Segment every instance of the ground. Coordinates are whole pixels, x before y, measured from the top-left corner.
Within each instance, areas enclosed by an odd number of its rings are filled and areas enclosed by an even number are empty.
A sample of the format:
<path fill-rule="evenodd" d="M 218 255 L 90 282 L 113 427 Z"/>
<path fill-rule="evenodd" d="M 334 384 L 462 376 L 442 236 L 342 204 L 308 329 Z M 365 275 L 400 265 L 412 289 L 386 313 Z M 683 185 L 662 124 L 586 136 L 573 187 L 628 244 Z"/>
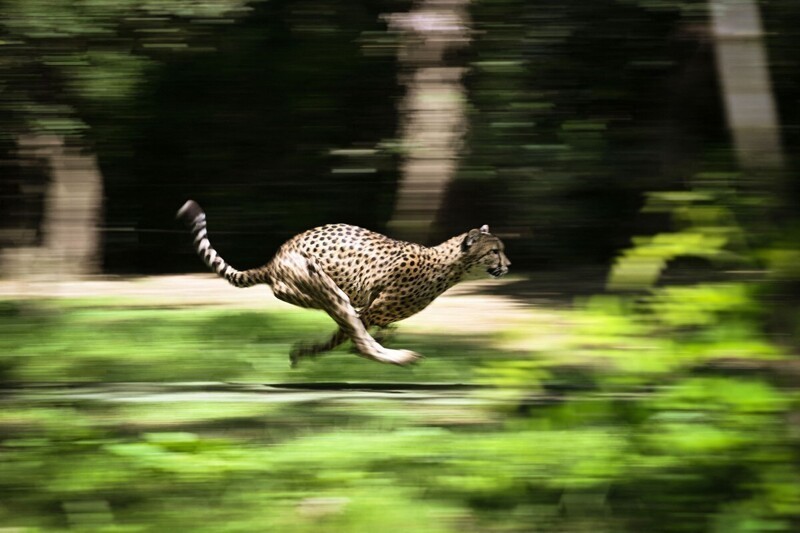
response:
<path fill-rule="evenodd" d="M 146 301 L 148 305 L 180 306 L 195 305 L 206 307 L 234 307 L 240 309 L 261 309 L 275 311 L 294 307 L 273 297 L 268 286 L 239 289 L 232 287 L 214 275 L 199 274 L 193 275 L 140 277 L 134 278 L 100 278 L 83 281 L 0 281 L 0 299 L 116 297 L 126 299 Z M 434 333 L 446 330 L 451 333 L 493 333 L 530 319 L 531 308 L 515 298 L 498 294 L 489 294 L 520 280 L 513 278 L 499 280 L 489 280 L 463 283 L 449 290 L 422 312 L 397 324 L 402 328 L 421 333 Z M 336 328 L 331 321 L 331 332 Z"/>

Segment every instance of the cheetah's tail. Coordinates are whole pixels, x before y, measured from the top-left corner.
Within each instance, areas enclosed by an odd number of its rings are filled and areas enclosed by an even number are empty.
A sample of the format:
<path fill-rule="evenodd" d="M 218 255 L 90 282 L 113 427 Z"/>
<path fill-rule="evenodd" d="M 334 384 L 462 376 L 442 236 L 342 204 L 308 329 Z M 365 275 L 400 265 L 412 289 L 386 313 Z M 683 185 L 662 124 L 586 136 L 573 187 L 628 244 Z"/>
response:
<path fill-rule="evenodd" d="M 189 200 L 177 211 L 176 218 L 182 221 L 191 229 L 194 239 L 194 245 L 197 252 L 207 266 L 219 276 L 225 279 L 231 284 L 237 287 L 249 287 L 261 283 L 269 282 L 263 269 L 255 269 L 240 271 L 228 264 L 216 251 L 211 245 L 207 237 L 207 225 L 205 212 L 194 200 Z"/>

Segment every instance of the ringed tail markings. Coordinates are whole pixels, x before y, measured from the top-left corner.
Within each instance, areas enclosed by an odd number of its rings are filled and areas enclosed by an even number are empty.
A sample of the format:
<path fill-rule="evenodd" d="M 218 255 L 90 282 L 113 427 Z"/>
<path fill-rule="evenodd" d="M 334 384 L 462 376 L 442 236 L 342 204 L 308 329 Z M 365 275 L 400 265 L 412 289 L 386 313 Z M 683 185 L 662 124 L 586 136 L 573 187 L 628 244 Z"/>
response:
<path fill-rule="evenodd" d="M 193 234 L 193 244 L 197 253 L 208 267 L 219 276 L 225 279 L 231 284 L 239 288 L 249 287 L 264 281 L 263 277 L 258 270 L 239 271 L 225 261 L 212 246 L 207 236 L 207 225 L 206 214 L 194 200 L 189 200 L 177 211 L 176 218 L 184 222 Z"/>

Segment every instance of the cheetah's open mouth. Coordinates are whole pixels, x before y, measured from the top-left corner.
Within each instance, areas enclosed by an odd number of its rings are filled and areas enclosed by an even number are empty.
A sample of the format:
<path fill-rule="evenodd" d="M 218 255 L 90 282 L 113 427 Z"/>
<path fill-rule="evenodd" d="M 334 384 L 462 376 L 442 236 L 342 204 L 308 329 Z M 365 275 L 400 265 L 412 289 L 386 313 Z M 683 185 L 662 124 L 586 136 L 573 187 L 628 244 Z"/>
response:
<path fill-rule="evenodd" d="M 492 277 L 497 278 L 498 278 L 504 275 L 508 272 L 508 269 L 501 266 L 496 267 L 487 269 L 487 271 Z"/>

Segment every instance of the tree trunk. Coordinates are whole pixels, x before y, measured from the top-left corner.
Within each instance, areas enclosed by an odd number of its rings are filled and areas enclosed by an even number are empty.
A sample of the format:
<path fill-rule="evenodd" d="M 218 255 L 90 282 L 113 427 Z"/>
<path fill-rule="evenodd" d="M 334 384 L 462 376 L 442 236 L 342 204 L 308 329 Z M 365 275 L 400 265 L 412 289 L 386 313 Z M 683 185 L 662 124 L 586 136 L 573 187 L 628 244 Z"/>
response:
<path fill-rule="evenodd" d="M 762 25 L 760 14 L 755 0 L 711 0 L 711 16 L 717 64 L 722 94 L 725 105 L 728 125 L 732 135 L 739 163 L 744 173 L 746 186 L 780 198 L 783 193 L 780 181 L 780 173 L 784 166 L 784 157 L 780 139 L 779 124 L 771 86 Z"/>
<path fill-rule="evenodd" d="M 43 159 L 49 169 L 49 180 L 45 193 L 41 231 L 42 237 L 40 246 L 15 248 L 4 251 L 2 258 L 2 270 L 5 275 L 19 279 L 41 279 L 51 281 L 59 281 L 78 278 L 97 273 L 100 265 L 100 233 L 99 228 L 102 206 L 102 178 L 94 156 L 85 154 L 74 148 L 66 147 L 61 137 L 46 135 L 26 135 L 19 138 L 19 154 L 21 159 Z"/>
<path fill-rule="evenodd" d="M 389 15 L 390 27 L 402 33 L 403 39 L 400 50 L 401 73 L 400 80 L 406 87 L 405 97 L 400 106 L 400 136 L 405 159 L 401 166 L 401 175 L 394 212 L 389 225 L 392 235 L 418 242 L 428 242 L 447 189 L 456 172 L 458 154 L 467 125 L 464 87 L 462 83 L 463 68 L 449 64 L 445 53 L 467 46 L 469 41 L 467 6 L 469 0 L 421 0 L 411 12 Z"/>

